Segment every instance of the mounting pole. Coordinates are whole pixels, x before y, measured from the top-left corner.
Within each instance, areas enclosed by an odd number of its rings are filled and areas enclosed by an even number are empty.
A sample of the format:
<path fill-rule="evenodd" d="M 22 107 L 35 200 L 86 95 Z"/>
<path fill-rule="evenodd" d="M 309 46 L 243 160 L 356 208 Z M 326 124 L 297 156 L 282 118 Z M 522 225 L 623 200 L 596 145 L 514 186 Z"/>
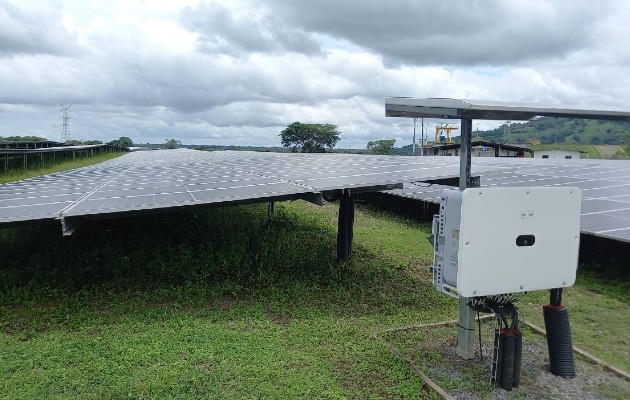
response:
<path fill-rule="evenodd" d="M 275 203 L 274 201 L 270 201 L 268 204 L 268 217 L 270 220 L 274 218 L 275 214 Z"/>
<path fill-rule="evenodd" d="M 421 118 L 421 142 L 420 151 L 420 155 L 422 156 L 426 155 L 424 153 L 424 118 Z"/>
<path fill-rule="evenodd" d="M 413 128 L 413 141 L 412 152 L 412 156 L 415 156 L 416 140 L 416 122 L 417 118 L 413 118 L 414 127 Z"/>
<path fill-rule="evenodd" d="M 458 332 L 456 354 L 463 359 L 473 359 L 475 355 L 474 339 L 475 327 L 474 311 L 467 305 L 468 298 L 460 297 L 459 302 Z M 468 118 L 461 118 L 461 125 L 460 171 L 459 188 L 462 191 L 470 186 L 471 168 L 471 148 L 472 126 L 472 119 Z"/>
<path fill-rule="evenodd" d="M 348 189 L 345 189 L 339 199 L 338 229 L 337 236 L 337 261 L 346 261 L 351 257 L 352 253 L 353 230 L 354 216 L 354 200 L 351 196 Z"/>

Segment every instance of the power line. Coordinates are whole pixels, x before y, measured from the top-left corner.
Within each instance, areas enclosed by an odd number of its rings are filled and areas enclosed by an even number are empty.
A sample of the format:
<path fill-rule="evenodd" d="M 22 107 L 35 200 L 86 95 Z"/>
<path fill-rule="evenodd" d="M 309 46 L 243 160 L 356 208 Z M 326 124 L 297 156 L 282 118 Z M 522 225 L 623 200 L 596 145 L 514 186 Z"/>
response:
<path fill-rule="evenodd" d="M 70 109 L 71 105 L 66 106 L 60 103 L 61 109 L 60 109 L 62 120 L 62 129 L 60 142 L 66 142 L 71 140 L 70 129 Z"/>

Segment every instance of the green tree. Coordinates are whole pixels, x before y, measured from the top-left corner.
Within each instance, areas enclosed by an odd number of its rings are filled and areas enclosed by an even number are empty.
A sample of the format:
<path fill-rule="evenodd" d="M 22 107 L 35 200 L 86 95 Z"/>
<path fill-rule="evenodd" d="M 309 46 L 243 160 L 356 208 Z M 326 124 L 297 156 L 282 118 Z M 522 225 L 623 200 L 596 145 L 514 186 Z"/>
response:
<path fill-rule="evenodd" d="M 173 139 L 166 139 L 166 143 L 164 144 L 164 148 L 169 149 L 174 149 L 178 148 L 182 146 L 181 140 Z"/>
<path fill-rule="evenodd" d="M 291 147 L 293 152 L 314 153 L 323 153 L 328 149 L 332 149 L 340 139 L 340 133 L 337 129 L 337 125 L 327 124 L 305 124 L 298 122 L 294 122 L 286 127 L 280 134 L 282 146 Z"/>
<path fill-rule="evenodd" d="M 128 137 L 119 137 L 121 138 L 112 141 L 107 144 L 123 147 L 129 147 L 133 146 L 133 141 Z"/>
<path fill-rule="evenodd" d="M 28 142 L 37 141 L 47 141 L 48 139 L 40 137 L 34 136 L 17 136 L 1 137 L 0 135 L 0 141 L 30 141 Z"/>
<path fill-rule="evenodd" d="M 102 144 L 102 141 L 96 140 L 89 140 L 85 141 L 77 140 L 70 140 L 66 142 L 66 144 L 73 145 L 95 145 Z"/>
<path fill-rule="evenodd" d="M 381 140 L 369 141 L 367 145 L 367 149 L 368 149 L 374 154 L 388 155 L 392 154 L 393 149 L 396 141 L 395 139 L 383 139 Z"/>

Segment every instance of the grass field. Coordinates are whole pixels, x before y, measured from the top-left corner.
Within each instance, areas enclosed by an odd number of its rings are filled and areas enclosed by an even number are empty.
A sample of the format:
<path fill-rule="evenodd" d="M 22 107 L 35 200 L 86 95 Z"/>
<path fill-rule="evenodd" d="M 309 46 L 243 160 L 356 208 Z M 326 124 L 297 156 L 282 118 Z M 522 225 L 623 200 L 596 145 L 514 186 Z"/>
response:
<path fill-rule="evenodd" d="M 38 167 L 30 168 L 26 170 L 22 169 L 12 170 L 0 173 L 0 184 L 20 180 L 43 175 L 87 166 L 99 163 L 119 156 L 125 154 L 124 152 L 111 152 L 107 153 L 101 153 L 92 157 L 82 158 L 78 158 L 75 160 L 65 161 L 61 161 L 53 165 L 42 167 Z"/>
<path fill-rule="evenodd" d="M 266 205 L 215 208 L 164 215 L 87 222 L 72 237 L 61 237 L 58 224 L 0 230 L 0 398 L 434 398 L 404 362 L 392 355 L 385 343 L 374 338 L 373 333 L 406 325 L 453 319 L 458 314 L 456 301 L 433 290 L 427 268 L 432 258 L 427 225 L 359 202 L 357 210 L 353 259 L 345 263 L 335 263 L 336 204 L 321 208 L 300 201 L 278 204 L 274 220 L 268 220 Z M 624 369 L 628 369 L 629 290 L 626 272 L 620 268 L 612 280 L 601 275 L 596 265 L 591 265 L 565 297 L 571 309 L 575 343 Z M 521 305 L 528 318 L 536 322 L 547 294 L 537 292 L 523 299 Z"/>

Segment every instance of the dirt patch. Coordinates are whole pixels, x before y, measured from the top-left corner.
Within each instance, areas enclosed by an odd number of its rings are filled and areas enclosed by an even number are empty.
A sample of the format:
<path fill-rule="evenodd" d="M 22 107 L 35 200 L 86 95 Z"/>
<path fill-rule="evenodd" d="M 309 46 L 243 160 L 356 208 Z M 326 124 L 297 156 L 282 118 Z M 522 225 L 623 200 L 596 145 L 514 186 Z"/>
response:
<path fill-rule="evenodd" d="M 590 399 L 621 399 L 630 398 L 630 383 L 581 357 L 576 356 L 576 378 L 568 379 L 555 376 L 549 372 L 549 360 L 545 338 L 527 329 L 524 331 L 521 382 L 519 386 L 511 391 L 493 387 L 490 381 L 493 348 L 492 341 L 494 322 L 482 324 L 482 360 L 478 347 L 477 358 L 470 360 L 463 360 L 456 355 L 455 325 L 422 328 L 412 331 L 388 332 L 388 341 L 399 349 L 421 370 L 439 385 L 450 395 L 459 399 Z"/>

